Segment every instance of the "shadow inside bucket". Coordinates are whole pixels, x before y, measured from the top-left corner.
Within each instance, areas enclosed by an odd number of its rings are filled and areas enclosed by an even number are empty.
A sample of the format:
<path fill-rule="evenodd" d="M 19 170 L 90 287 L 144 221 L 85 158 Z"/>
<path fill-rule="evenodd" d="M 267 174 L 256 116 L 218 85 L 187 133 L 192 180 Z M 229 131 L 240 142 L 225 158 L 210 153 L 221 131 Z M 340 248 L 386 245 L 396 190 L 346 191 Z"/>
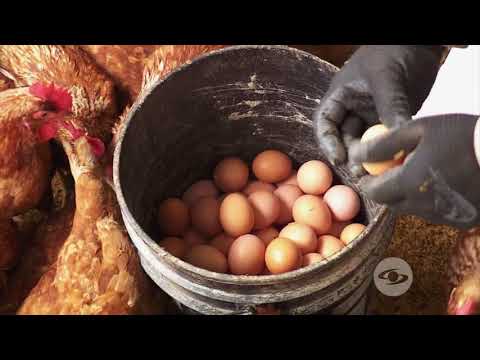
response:
<path fill-rule="evenodd" d="M 155 223 L 155 213 L 159 202 L 168 197 L 179 197 L 196 180 L 211 178 L 215 165 L 225 156 L 237 156 L 251 163 L 255 155 L 266 149 L 276 149 L 287 153 L 294 161 L 296 167 L 309 160 L 316 159 L 324 160 L 315 140 L 311 120 L 312 114 L 324 94 L 330 79 L 335 69 L 327 64 L 322 67 L 309 56 L 297 58 L 283 54 L 284 50 L 256 52 L 246 49 L 235 54 L 235 60 L 225 56 L 211 57 L 203 60 L 199 69 L 193 65 L 171 75 L 160 87 L 156 87 L 141 105 L 136 109 L 126 132 L 122 147 L 129 149 L 121 153 L 120 174 L 125 199 L 135 219 L 152 238 L 158 240 Z M 344 167 L 332 168 L 335 174 L 335 184 L 343 183 L 359 190 Z M 356 221 L 368 223 L 377 209 L 376 205 L 362 200 L 362 210 Z"/>

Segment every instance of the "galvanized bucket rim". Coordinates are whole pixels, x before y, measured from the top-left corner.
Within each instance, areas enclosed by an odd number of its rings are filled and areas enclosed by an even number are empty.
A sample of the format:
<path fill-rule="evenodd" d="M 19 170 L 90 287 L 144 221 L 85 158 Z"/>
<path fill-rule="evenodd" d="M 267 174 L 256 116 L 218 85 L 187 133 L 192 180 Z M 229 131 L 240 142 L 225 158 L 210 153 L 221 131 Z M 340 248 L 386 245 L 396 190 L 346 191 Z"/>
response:
<path fill-rule="evenodd" d="M 351 243 L 343 249 L 325 260 L 291 272 L 277 275 L 263 275 L 251 276 L 224 274 L 213 272 L 196 267 L 177 258 L 161 248 L 143 229 L 137 222 L 126 203 L 120 180 L 120 164 L 124 138 L 131 124 L 133 117 L 151 93 L 165 82 L 170 81 L 176 74 L 193 65 L 213 56 L 228 52 L 246 49 L 280 49 L 301 56 L 309 58 L 335 72 L 339 70 L 336 66 L 314 55 L 304 51 L 283 45 L 235 45 L 210 52 L 180 66 L 163 78 L 156 81 L 147 89 L 143 91 L 128 113 L 125 124 L 120 130 L 119 139 L 114 150 L 113 171 L 114 189 L 121 208 L 122 215 L 132 228 L 140 240 L 133 236 L 129 237 L 138 248 L 147 248 L 152 254 L 156 261 L 160 261 L 159 256 L 171 267 L 177 266 L 181 270 L 215 282 L 237 285 L 255 285 L 278 284 L 297 280 L 313 272 L 319 272 L 324 268 L 332 266 L 352 249 L 365 239 L 378 225 L 380 219 L 384 217 L 388 210 L 385 206 L 380 207 L 376 215 L 368 225 L 364 232 Z M 136 243 L 140 241 L 144 244 Z"/>

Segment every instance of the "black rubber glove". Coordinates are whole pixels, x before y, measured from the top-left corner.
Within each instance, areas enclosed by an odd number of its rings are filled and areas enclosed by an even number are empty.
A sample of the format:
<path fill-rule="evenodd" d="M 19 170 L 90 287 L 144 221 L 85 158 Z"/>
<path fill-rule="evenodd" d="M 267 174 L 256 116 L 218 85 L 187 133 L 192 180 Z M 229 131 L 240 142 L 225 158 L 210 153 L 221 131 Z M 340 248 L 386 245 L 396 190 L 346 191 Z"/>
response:
<path fill-rule="evenodd" d="M 372 162 L 392 159 L 399 151 L 404 150 L 408 155 L 403 165 L 394 168 L 377 177 L 365 176 L 360 181 L 360 187 L 367 197 L 379 203 L 386 204 L 396 213 L 417 215 L 435 224 L 447 224 L 464 230 L 480 224 L 479 210 L 480 206 L 480 167 L 474 151 L 474 129 L 479 115 L 452 114 L 421 118 L 407 123 L 383 136 L 371 141 L 352 145 L 350 154 L 353 162 Z"/>
<path fill-rule="evenodd" d="M 314 122 L 320 147 L 331 163 L 335 165 L 344 164 L 347 160 L 347 148 L 359 138 L 368 127 L 381 122 L 391 129 L 409 120 L 419 110 L 430 91 L 436 78 L 439 69 L 444 48 L 440 46 L 414 45 L 367 45 L 359 48 L 333 79 L 329 89 L 314 114 Z M 352 171 L 357 175 L 361 175 L 361 168 L 353 166 Z"/>

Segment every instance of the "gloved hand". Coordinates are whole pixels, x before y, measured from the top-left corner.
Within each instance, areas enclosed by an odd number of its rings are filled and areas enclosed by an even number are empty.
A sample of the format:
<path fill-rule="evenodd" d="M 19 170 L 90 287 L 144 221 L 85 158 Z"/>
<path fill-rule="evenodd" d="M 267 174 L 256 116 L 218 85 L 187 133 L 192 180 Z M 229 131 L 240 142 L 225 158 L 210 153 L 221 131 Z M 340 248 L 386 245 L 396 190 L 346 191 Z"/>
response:
<path fill-rule="evenodd" d="M 359 48 L 345 65 L 334 77 L 330 86 L 319 107 L 314 114 L 314 122 L 319 145 L 330 162 L 335 165 L 344 164 L 347 160 L 347 148 L 359 138 L 368 127 L 381 122 L 391 129 L 409 120 L 419 110 L 430 91 L 436 78 L 440 65 L 444 48 L 440 46 L 414 45 L 367 45 Z M 352 171 L 361 174 L 361 168 L 353 166 Z"/>
<path fill-rule="evenodd" d="M 375 201 L 386 205 L 397 214 L 408 214 L 417 215 L 435 224 L 445 224 L 464 229 L 468 229 L 480 224 L 480 168 L 474 149 L 474 129 L 479 115 L 451 114 L 420 118 L 405 124 L 385 135 L 371 141 L 352 145 L 350 154 L 353 161 L 360 162 L 373 162 L 391 159 L 402 149 L 408 155 L 403 165 L 394 168 L 377 177 L 365 176 L 360 181 L 360 187 L 367 197 Z"/>

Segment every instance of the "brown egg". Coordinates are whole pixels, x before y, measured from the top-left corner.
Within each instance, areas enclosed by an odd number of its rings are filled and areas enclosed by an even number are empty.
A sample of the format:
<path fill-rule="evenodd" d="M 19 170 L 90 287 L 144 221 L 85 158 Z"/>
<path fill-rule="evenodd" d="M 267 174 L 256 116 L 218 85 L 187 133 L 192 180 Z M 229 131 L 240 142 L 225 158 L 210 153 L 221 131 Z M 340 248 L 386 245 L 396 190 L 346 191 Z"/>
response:
<path fill-rule="evenodd" d="M 298 171 L 297 176 L 298 185 L 303 192 L 307 194 L 316 195 L 320 195 L 324 193 L 329 189 L 332 184 L 333 180 L 333 176 L 332 172 L 328 166 L 324 162 L 317 160 L 312 160 L 305 163 L 300 167 Z"/>
<path fill-rule="evenodd" d="M 259 191 L 263 191 L 274 192 L 276 187 L 272 185 L 261 181 L 251 181 L 246 187 L 243 191 L 244 194 L 248 196 L 255 192 Z"/>
<path fill-rule="evenodd" d="M 344 248 L 344 243 L 339 239 L 333 236 L 329 235 L 321 235 L 318 239 L 318 253 L 324 257 L 325 258 L 327 258 L 331 256 Z"/>
<path fill-rule="evenodd" d="M 246 196 L 240 193 L 232 193 L 225 197 L 220 208 L 220 222 L 225 232 L 231 236 L 236 237 L 250 233 L 253 228 L 255 220 L 255 214 L 252 206 Z"/>
<path fill-rule="evenodd" d="M 234 157 L 226 158 L 219 162 L 214 171 L 214 175 L 213 175 L 215 184 L 224 192 L 235 192 L 240 191 L 247 185 L 249 174 L 249 170 L 248 166 L 244 161 L 239 158 Z"/>
<path fill-rule="evenodd" d="M 332 235 L 338 238 L 340 238 L 340 235 L 343 230 L 346 226 L 350 224 L 350 222 L 346 221 L 347 222 L 342 222 L 334 221 L 329 231 L 328 232 L 329 235 Z"/>
<path fill-rule="evenodd" d="M 186 230 L 190 223 L 190 217 L 189 210 L 186 204 L 181 200 L 177 198 L 170 198 L 163 201 L 160 205 L 158 212 L 158 223 L 163 234 L 169 236 L 179 236 L 183 234 Z"/>
<path fill-rule="evenodd" d="M 341 233 L 340 238 L 345 245 L 347 245 L 354 240 L 365 230 L 366 226 L 362 224 L 357 223 L 353 223 L 345 227 Z"/>
<path fill-rule="evenodd" d="M 347 186 L 343 185 L 337 185 L 330 188 L 324 195 L 323 199 L 327 204 L 331 212 L 334 221 L 348 221 L 352 219 L 359 213 L 360 209 L 360 199 L 356 192 L 351 188 Z"/>
<path fill-rule="evenodd" d="M 222 230 L 219 219 L 219 211 L 220 205 L 219 201 L 215 198 L 211 197 L 205 197 L 198 200 L 191 208 L 192 224 L 195 229 L 204 235 L 210 237 L 214 236 L 220 233 Z"/>
<path fill-rule="evenodd" d="M 305 254 L 303 257 L 303 262 L 302 266 L 305 267 L 309 266 L 312 264 L 323 261 L 324 259 L 322 255 L 318 253 L 308 253 L 310 254 Z"/>
<path fill-rule="evenodd" d="M 254 235 L 260 238 L 264 242 L 266 246 L 272 241 L 279 236 L 279 232 L 276 228 L 272 227 L 268 227 L 268 228 L 254 232 Z"/>
<path fill-rule="evenodd" d="M 264 269 L 265 245 L 263 241 L 254 235 L 249 234 L 238 237 L 231 245 L 228 255 L 228 262 L 231 273 L 237 275 L 258 275 L 262 273 Z"/>
<path fill-rule="evenodd" d="M 405 156 L 405 152 L 400 150 L 394 157 L 394 159 L 380 162 L 371 162 L 373 163 L 366 162 L 362 164 L 365 170 L 371 175 L 380 175 L 393 167 L 401 165 Z M 360 142 L 366 142 L 374 139 L 385 134 L 390 130 L 382 124 L 378 124 L 369 128 L 363 135 Z"/>
<path fill-rule="evenodd" d="M 276 184 L 278 188 L 279 187 L 283 185 L 293 185 L 298 187 L 297 175 L 297 171 L 295 169 L 287 179 Z"/>
<path fill-rule="evenodd" d="M 196 245 L 189 250 L 185 257 L 185 261 L 197 267 L 214 272 L 221 273 L 226 273 L 228 269 L 228 265 L 226 257 L 219 250 L 212 246 L 208 245 Z"/>
<path fill-rule="evenodd" d="M 203 197 L 218 197 L 219 192 L 215 185 L 214 185 L 213 181 L 207 180 L 202 180 L 195 183 L 188 188 L 183 195 L 182 200 L 191 207 L 199 199 Z"/>
<path fill-rule="evenodd" d="M 210 241 L 210 245 L 216 248 L 220 251 L 226 256 L 227 256 L 232 243 L 234 242 L 235 238 L 232 237 L 224 233 L 222 233 L 213 238 L 211 242 Z"/>
<path fill-rule="evenodd" d="M 318 241 L 317 236 L 315 232 L 312 228 L 307 225 L 293 222 L 289 224 L 280 231 L 279 238 L 286 238 L 294 242 L 296 246 L 300 249 L 303 254 L 305 254 L 317 251 L 318 245 Z"/>
<path fill-rule="evenodd" d="M 287 224 L 293 220 L 292 210 L 294 202 L 304 193 L 297 186 L 293 185 L 285 184 L 287 185 L 282 185 L 277 188 L 274 193 L 280 201 L 280 213 L 275 223 L 279 225 L 283 225 Z"/>
<path fill-rule="evenodd" d="M 297 247 L 291 240 L 283 238 L 277 238 L 270 243 L 267 247 L 265 254 L 265 262 L 268 269 L 272 274 L 279 274 L 288 272 L 296 269 L 300 266 L 299 260 L 301 256 L 301 251 Z"/>
<path fill-rule="evenodd" d="M 188 247 L 189 247 L 202 244 L 206 244 L 207 242 L 204 236 L 197 231 L 193 229 L 189 229 L 184 233 L 183 238 L 183 239 Z"/>
<path fill-rule="evenodd" d="M 248 198 L 250 202 L 254 212 L 255 221 L 254 222 L 254 230 L 261 230 L 266 228 L 273 224 L 277 219 L 280 213 L 280 202 L 278 198 L 271 192 L 265 191 L 258 191 L 251 194 Z"/>
<path fill-rule="evenodd" d="M 313 228 L 318 235 L 321 235 L 327 233 L 331 226 L 332 222 L 330 210 L 327 205 L 320 197 L 312 195 L 303 195 L 295 201 L 292 211 L 295 222 L 307 225 Z"/>
<path fill-rule="evenodd" d="M 183 259 L 187 251 L 188 247 L 184 240 L 179 238 L 173 237 L 167 237 L 163 239 L 158 243 L 160 247 L 161 247 L 166 251 L 178 258 Z"/>
<path fill-rule="evenodd" d="M 292 167 L 292 163 L 289 157 L 285 154 L 276 150 L 267 150 L 257 155 L 252 164 L 252 169 L 256 177 L 263 182 L 274 183 L 282 181 L 286 179 L 291 175 Z"/>

